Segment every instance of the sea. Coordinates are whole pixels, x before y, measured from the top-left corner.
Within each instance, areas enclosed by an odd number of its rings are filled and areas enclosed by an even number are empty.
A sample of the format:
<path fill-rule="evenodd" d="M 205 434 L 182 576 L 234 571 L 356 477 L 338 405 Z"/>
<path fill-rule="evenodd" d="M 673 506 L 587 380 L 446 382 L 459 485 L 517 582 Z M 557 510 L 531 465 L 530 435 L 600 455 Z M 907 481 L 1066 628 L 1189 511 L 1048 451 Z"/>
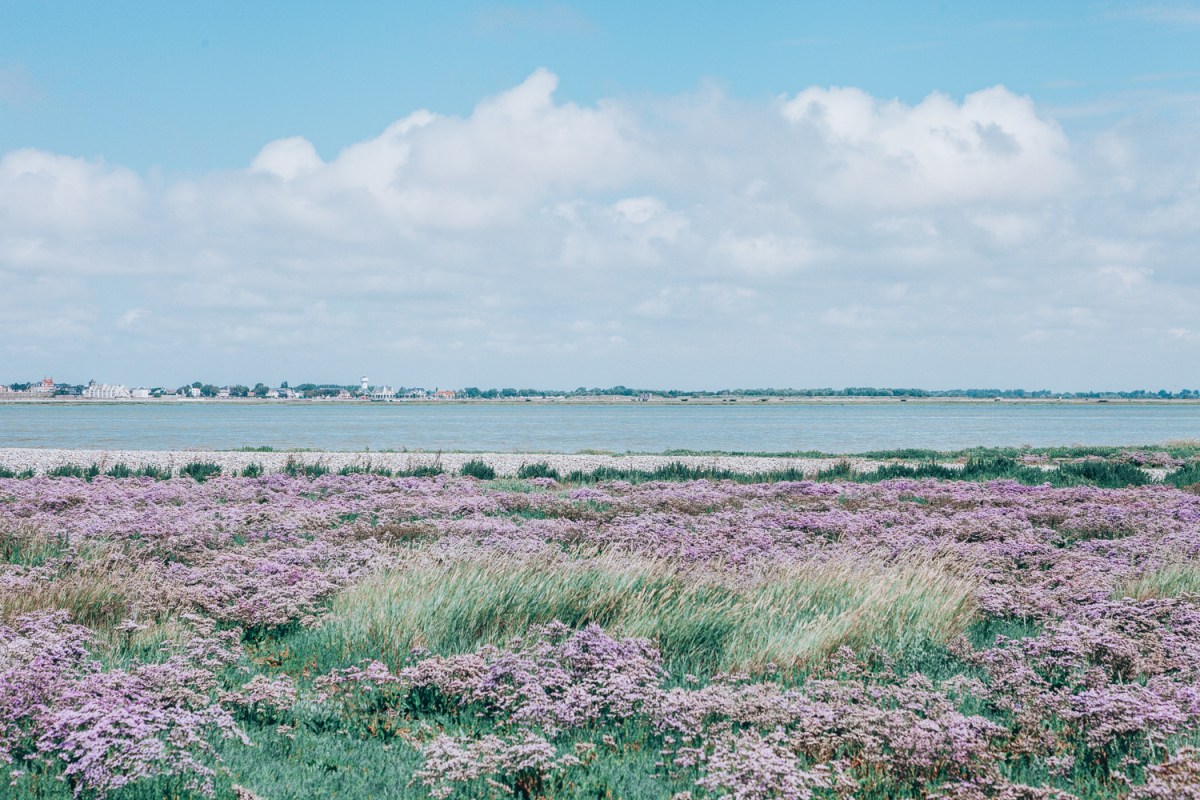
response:
<path fill-rule="evenodd" d="M 1146 445 L 1200 439 L 1200 405 L 1188 403 L 868 402 L 742 402 L 514 403 L 257 403 L 185 402 L 73 403 L 0 403 L 0 447 L 130 450 L 225 450 L 252 447 L 338 451 L 612 452 L 659 453 L 675 450 L 776 453 L 815 451 L 844 454 L 905 448 L 952 450 L 981 446 Z"/>

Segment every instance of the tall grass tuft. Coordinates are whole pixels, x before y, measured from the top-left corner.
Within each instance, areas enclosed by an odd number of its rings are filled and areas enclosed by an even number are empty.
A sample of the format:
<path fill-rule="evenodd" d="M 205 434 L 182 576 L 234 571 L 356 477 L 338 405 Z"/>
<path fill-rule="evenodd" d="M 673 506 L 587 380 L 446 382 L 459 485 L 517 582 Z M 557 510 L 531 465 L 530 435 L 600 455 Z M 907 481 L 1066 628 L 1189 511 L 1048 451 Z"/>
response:
<path fill-rule="evenodd" d="M 116 464 L 110 468 L 104 473 L 107 477 L 118 478 L 128 478 L 134 476 L 134 470 L 122 462 Z"/>
<path fill-rule="evenodd" d="M 145 465 L 134 472 L 135 476 L 140 477 L 148 477 L 157 480 L 167 480 L 172 477 L 170 468 L 166 467 L 159 467 L 152 465 Z"/>
<path fill-rule="evenodd" d="M 761 669 L 772 663 L 786 669 L 808 666 L 843 645 L 901 649 L 946 641 L 965 630 L 975 612 L 975 581 L 960 576 L 949 561 L 934 558 L 881 565 L 862 560 L 840 560 L 781 567 L 744 584 L 686 570 L 664 561 L 605 556 L 581 561 L 469 559 L 451 563 L 423 563 L 374 577 L 339 596 L 323 635 L 332 636 L 334 650 L 375 652 L 399 661 L 415 645 L 441 652 L 465 652 L 485 643 L 501 643 L 537 624 L 556 619 L 575 627 L 594 622 L 621 634 L 650 637 L 658 643 L 668 664 L 693 670 Z"/>
<path fill-rule="evenodd" d="M 1164 483 L 1178 487 L 1193 486 L 1200 484 L 1200 463 L 1192 463 L 1176 470 L 1168 474 L 1164 477 Z"/>
<path fill-rule="evenodd" d="M 338 471 L 338 475 L 345 476 L 364 474 L 377 475 L 385 477 L 392 477 L 393 473 L 390 469 L 369 463 L 364 465 L 360 464 L 352 464 L 344 466 Z"/>
<path fill-rule="evenodd" d="M 1116 598 L 1129 597 L 1138 600 L 1173 598 L 1188 593 L 1200 595 L 1200 561 L 1193 559 L 1186 559 L 1163 565 L 1152 571 L 1128 579 L 1120 583 L 1112 594 Z"/>
<path fill-rule="evenodd" d="M 408 470 L 399 470 L 393 473 L 394 477 L 411 477 L 424 478 L 435 477 L 444 474 L 445 470 L 438 462 L 434 464 L 422 465 L 416 466 Z"/>
<path fill-rule="evenodd" d="M 39 528 L 22 526 L 4 529 L 0 529 L 0 563 L 34 567 L 39 566 L 49 560 L 60 557 L 66 553 L 68 546 L 68 537 L 63 533 L 51 534 Z"/>
<path fill-rule="evenodd" d="M 88 467 L 72 464 L 68 464 L 53 468 L 47 471 L 46 475 L 49 477 L 72 477 L 82 479 L 89 481 L 100 475 L 101 471 L 98 464 L 94 463 Z"/>
<path fill-rule="evenodd" d="M 32 583 L 18 592 L 0 592 L 0 621 L 8 622 L 23 614 L 49 610 L 65 610 L 73 621 L 96 628 L 114 626 L 128 615 L 134 595 L 152 592 L 155 580 L 149 571 L 142 569 L 115 569 L 104 558 L 93 562 L 85 562 L 70 571 L 51 580 Z"/>
<path fill-rule="evenodd" d="M 561 477 L 559 472 L 550 466 L 546 461 L 529 464 L 523 464 L 518 468 L 517 477 L 521 479 L 538 478 L 551 478 L 558 481 Z"/>
<path fill-rule="evenodd" d="M 473 477 L 482 480 L 493 480 L 496 476 L 495 470 L 484 461 L 476 459 L 472 459 L 463 464 L 460 470 L 461 476 Z"/>
<path fill-rule="evenodd" d="M 190 463 L 180 468 L 180 475 L 190 477 L 198 482 L 202 483 L 213 477 L 219 476 L 222 472 L 220 465 L 212 462 L 197 462 Z"/>
<path fill-rule="evenodd" d="M 247 478 L 256 478 L 261 477 L 264 473 L 264 467 L 259 462 L 251 462 L 240 471 L 240 476 Z"/>

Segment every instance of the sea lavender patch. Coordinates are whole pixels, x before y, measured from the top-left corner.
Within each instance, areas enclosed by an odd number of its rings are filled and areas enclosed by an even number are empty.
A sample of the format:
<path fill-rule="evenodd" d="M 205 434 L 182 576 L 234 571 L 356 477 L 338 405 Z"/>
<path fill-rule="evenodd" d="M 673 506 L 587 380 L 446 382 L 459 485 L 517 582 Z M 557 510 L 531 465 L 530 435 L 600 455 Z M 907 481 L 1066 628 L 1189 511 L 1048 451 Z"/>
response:
<path fill-rule="evenodd" d="M 538 491 L 449 475 L 395 478 L 373 474 L 273 475 L 162 479 L 126 477 L 0 479 L 0 533 L 7 543 L 0 575 L 0 760 L 7 775 L 0 797 L 137 797 L 165 786 L 179 796 L 287 797 L 319 773 L 323 791 L 341 796 L 526 797 L 1034 797 L 1158 798 L 1195 796 L 1200 723 L 1200 600 L 1181 577 L 1200 560 L 1200 495 L 1161 484 L 1112 489 L 914 479 L 861 483 L 608 482 L 580 487 L 539 475 L 528 480 Z M 494 576 L 562 574 L 570 599 L 543 597 Z M 404 777 L 389 789 L 377 783 L 395 767 Z M 449 585 L 437 576 L 475 576 L 471 585 Z M 423 586 L 419 600 L 386 590 Z M 968 594 L 947 604 L 941 592 Z"/>

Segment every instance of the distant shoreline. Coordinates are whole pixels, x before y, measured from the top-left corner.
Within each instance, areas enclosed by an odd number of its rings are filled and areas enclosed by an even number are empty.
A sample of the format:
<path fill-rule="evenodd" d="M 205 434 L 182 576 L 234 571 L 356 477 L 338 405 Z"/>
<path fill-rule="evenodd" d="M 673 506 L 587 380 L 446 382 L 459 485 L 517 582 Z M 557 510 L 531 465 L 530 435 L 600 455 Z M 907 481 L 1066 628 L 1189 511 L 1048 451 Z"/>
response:
<path fill-rule="evenodd" d="M 727 397 L 717 396 L 653 397 L 643 400 L 626 396 L 600 396 L 557 398 L 542 397 L 427 399 L 399 399 L 388 401 L 252 398 L 159 398 L 91 399 L 65 396 L 50 398 L 16 397 L 0 397 L 0 405 L 166 405 L 290 405 L 330 407 L 379 405 L 572 405 L 679 405 L 685 403 L 700 405 L 794 405 L 817 404 L 821 405 L 920 404 L 967 404 L 1080 405 L 1200 405 L 1200 398 L 1020 398 L 841 396 L 800 397 L 786 396 L 749 396 Z"/>

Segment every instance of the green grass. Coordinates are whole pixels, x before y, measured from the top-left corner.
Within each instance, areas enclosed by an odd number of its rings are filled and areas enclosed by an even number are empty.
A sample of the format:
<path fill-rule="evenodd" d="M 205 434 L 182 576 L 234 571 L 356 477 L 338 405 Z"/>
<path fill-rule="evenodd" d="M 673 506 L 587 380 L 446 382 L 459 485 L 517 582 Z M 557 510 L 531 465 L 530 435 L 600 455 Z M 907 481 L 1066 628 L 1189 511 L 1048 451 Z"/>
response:
<path fill-rule="evenodd" d="M 46 472 L 47 477 L 72 477 L 90 481 L 101 474 L 100 466 L 94 463 L 87 467 L 71 464 L 62 465 L 51 469 Z"/>
<path fill-rule="evenodd" d="M 201 462 L 197 461 L 188 464 L 180 468 L 180 475 L 193 478 L 195 480 L 202 483 L 211 478 L 219 476 L 222 471 L 220 465 L 212 462 Z"/>
<path fill-rule="evenodd" d="M 52 559 L 60 557 L 66 553 L 68 546 L 67 536 L 61 533 L 51 534 L 39 528 L 11 528 L 0 530 L 0 563 L 36 567 Z"/>
<path fill-rule="evenodd" d="M 1194 486 L 1200 483 L 1200 463 L 1195 463 L 1180 468 L 1166 475 L 1163 482 L 1177 487 Z"/>
<path fill-rule="evenodd" d="M 496 476 L 495 470 L 489 465 L 481 460 L 473 459 L 464 463 L 460 469 L 461 476 L 473 477 L 482 480 L 493 480 Z"/>
<path fill-rule="evenodd" d="M 595 623 L 623 635 L 647 636 L 658 643 L 669 666 L 707 673 L 735 668 L 760 670 L 772 663 L 786 669 L 805 668 L 842 645 L 883 647 L 898 650 L 946 640 L 963 631 L 973 618 L 975 582 L 959 575 L 950 563 L 942 560 L 906 561 L 888 566 L 856 561 L 806 565 L 773 572 L 743 585 L 683 570 L 666 562 L 602 557 L 577 561 L 537 560 L 520 563 L 468 559 L 448 564 L 430 561 L 371 578 L 336 598 L 330 623 L 313 633 L 308 647 L 352 659 L 372 654 L 399 664 L 414 645 L 445 653 L 470 651 L 485 643 L 501 644 L 537 625 L 556 619 L 574 627 Z"/>
<path fill-rule="evenodd" d="M 264 469 L 262 465 L 256 462 L 252 462 L 245 467 L 240 471 L 240 476 L 247 478 L 256 478 L 261 477 L 264 473 Z"/>
<path fill-rule="evenodd" d="M 1177 561 L 1165 564 L 1154 570 L 1128 579 L 1119 583 L 1113 593 L 1115 599 L 1129 597 L 1139 600 L 1162 598 L 1174 598 L 1186 593 L 1200 595 L 1200 561 L 1182 557 Z"/>
<path fill-rule="evenodd" d="M 566 482 L 583 484 L 619 480 L 635 483 L 651 481 L 730 480 L 742 483 L 796 481 L 802 480 L 872 482 L 896 479 L 926 479 L 980 481 L 1007 479 L 1030 485 L 1046 483 L 1056 486 L 1092 485 L 1104 488 L 1117 488 L 1151 483 L 1152 479 L 1139 467 L 1119 462 L 1095 461 L 1066 464 L 1047 470 L 1025 465 L 1007 456 L 970 458 L 959 468 L 932 461 L 914 464 L 886 464 L 869 471 L 856 471 L 849 460 L 839 461 L 811 476 L 794 469 L 747 473 L 711 467 L 692 467 L 679 462 L 672 462 L 652 470 L 641 470 L 603 467 L 590 471 L 573 471 L 565 477 Z"/>
<path fill-rule="evenodd" d="M 521 479 L 538 478 L 551 478 L 558 481 L 561 477 L 558 471 L 550 467 L 548 463 L 544 461 L 531 464 L 522 464 L 518 470 L 517 477 Z"/>
<path fill-rule="evenodd" d="M 157 480 L 169 480 L 172 476 L 170 468 L 164 467 L 158 467 L 151 465 L 145 465 L 134 472 L 135 477 L 148 477 Z"/>

